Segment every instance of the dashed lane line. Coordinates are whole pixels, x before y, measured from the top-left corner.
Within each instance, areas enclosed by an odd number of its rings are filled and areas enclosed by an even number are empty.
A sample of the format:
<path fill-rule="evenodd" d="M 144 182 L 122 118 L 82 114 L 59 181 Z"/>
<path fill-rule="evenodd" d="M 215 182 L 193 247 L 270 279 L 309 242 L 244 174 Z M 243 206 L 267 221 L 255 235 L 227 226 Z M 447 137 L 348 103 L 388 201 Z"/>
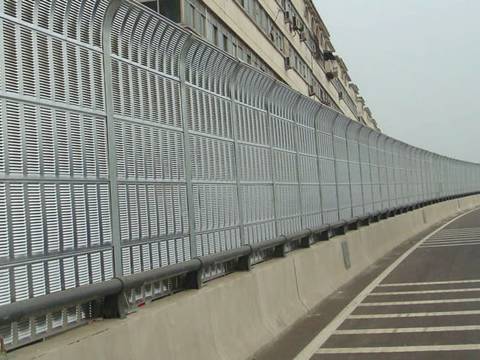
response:
<path fill-rule="evenodd" d="M 480 325 L 467 325 L 463 326 L 449 326 L 427 327 L 421 327 L 399 328 L 388 328 L 366 329 L 358 329 L 338 330 L 334 332 L 334 335 L 356 335 L 383 334 L 410 333 L 438 332 L 445 332 L 472 331 L 476 331 L 480 330 Z"/>
<path fill-rule="evenodd" d="M 472 279 L 468 280 L 459 280 L 443 281 L 421 282 L 396 283 L 389 283 L 379 284 L 378 287 L 392 287 L 413 286 L 418 286 L 439 285 L 461 284 L 478 283 L 480 283 L 480 279 Z"/>
<path fill-rule="evenodd" d="M 351 314 L 359 304 L 363 302 L 366 297 L 380 284 L 384 281 L 387 276 L 397 268 L 399 264 L 403 262 L 407 257 L 426 241 L 452 223 L 464 216 L 478 210 L 475 208 L 457 216 L 435 230 L 426 236 L 410 248 L 398 258 L 368 285 L 320 332 L 315 337 L 293 360 L 308 360 L 325 342 Z M 478 312 L 480 315 L 480 310 Z"/>
<path fill-rule="evenodd" d="M 351 319 L 374 319 L 397 318 L 402 318 L 425 317 L 430 317 L 451 316 L 474 315 L 480 315 L 480 310 L 460 310 L 458 311 L 453 311 L 431 312 L 424 312 L 402 313 L 375 314 L 370 314 L 350 315 L 346 318 Z"/>
<path fill-rule="evenodd" d="M 455 293 L 476 292 L 480 291 L 480 288 L 463 288 L 461 289 L 447 289 L 425 290 L 416 290 L 408 291 L 376 292 L 372 292 L 368 295 L 370 296 L 374 296 L 395 295 L 403 295 L 426 294 L 449 293 Z"/>
<path fill-rule="evenodd" d="M 365 302 L 358 305 L 360 307 L 386 306 L 413 305 L 433 304 L 454 303 L 463 303 L 476 302 L 480 302 L 480 298 L 462 298 L 458 299 L 452 299 L 430 300 L 404 301 L 382 302 Z"/>
<path fill-rule="evenodd" d="M 445 244 L 443 245 L 429 245 L 421 246 L 418 248 L 432 248 L 445 247 L 449 247 L 468 246 L 475 246 L 480 245 L 480 241 L 477 242 L 467 243 Z"/>
<path fill-rule="evenodd" d="M 393 353 L 416 352 L 425 352 L 448 351 L 465 351 L 480 350 L 480 344 L 459 344 L 457 345 L 438 345 L 416 346 L 409 346 L 387 347 L 369 347 L 347 348 L 321 348 L 315 353 L 320 354 L 349 354 L 372 353 Z"/>

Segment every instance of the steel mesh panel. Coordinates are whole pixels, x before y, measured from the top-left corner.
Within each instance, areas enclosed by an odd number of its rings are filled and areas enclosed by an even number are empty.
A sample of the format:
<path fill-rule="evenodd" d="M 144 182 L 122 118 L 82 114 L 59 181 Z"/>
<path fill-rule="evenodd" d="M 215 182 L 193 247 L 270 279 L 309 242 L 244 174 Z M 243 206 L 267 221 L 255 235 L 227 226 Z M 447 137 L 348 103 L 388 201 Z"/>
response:
<path fill-rule="evenodd" d="M 237 128 L 237 133 L 239 172 L 240 200 L 242 204 L 245 243 L 254 243 L 267 240 L 276 237 L 273 186 L 273 167 L 269 124 L 267 112 L 236 102 L 235 109 Z"/>
<path fill-rule="evenodd" d="M 233 111 L 230 96 L 230 81 L 237 64 L 235 60 L 200 41 L 194 39 L 185 54 L 186 108 L 185 119 L 189 134 L 192 165 L 192 184 L 193 210 L 195 214 L 194 230 L 195 229 L 198 255 L 204 255 L 240 246 L 240 224 L 239 191 L 237 187 L 237 151 L 231 118 Z"/>
<path fill-rule="evenodd" d="M 177 26 L 166 19 L 136 4 L 124 1 L 116 12 L 112 24 L 111 36 L 112 42 L 112 57 L 122 59 L 129 62 L 135 63 L 139 66 L 154 72 L 176 76 L 179 74 L 179 59 L 182 48 L 188 36 L 186 32 L 180 30 Z"/>
<path fill-rule="evenodd" d="M 185 58 L 185 78 L 189 83 L 223 96 L 230 96 L 229 92 L 230 80 L 232 79 L 234 70 L 237 65 L 237 60 L 224 53 L 217 50 L 206 43 L 195 39 L 187 52 Z"/>
<path fill-rule="evenodd" d="M 349 121 L 346 117 L 338 116 L 335 120 L 333 126 L 333 150 L 335 161 L 335 180 L 337 185 L 338 199 L 339 217 L 342 219 L 349 219 L 352 215 L 350 176 L 348 160 L 348 152 L 346 136 L 347 129 Z"/>
<path fill-rule="evenodd" d="M 111 244 L 110 190 L 108 182 L 106 124 L 104 110 L 104 82 L 102 56 L 100 49 L 103 19 L 108 1 L 53 2 L 9 1 L 2 4 L 0 11 L 9 16 L 1 20 L 3 79 L 1 83 L 0 106 L 1 127 L 0 131 L 2 159 L 0 167 L 2 207 L 0 219 L 4 232 L 0 247 L 2 272 L 5 276 L 0 286 L 9 290 L 9 296 L 4 296 L 4 301 L 13 302 L 111 278 L 113 274 Z M 7 339 L 7 346 L 21 344 L 48 330 L 46 320 L 39 321 L 27 320 L 16 324 Z M 82 320 L 77 317 L 70 316 L 66 324 Z M 103 254 L 97 260 L 96 254 Z"/>
<path fill-rule="evenodd" d="M 298 95 L 285 86 L 277 85 L 271 89 L 271 95 L 269 99 L 270 123 L 272 135 L 273 174 L 275 183 L 274 192 L 277 227 L 279 234 L 287 234 L 302 229 L 302 216 L 301 193 L 298 170 L 299 166 L 298 142 L 297 125 L 294 119 L 294 113 L 297 103 Z"/>
<path fill-rule="evenodd" d="M 339 220 L 338 208 L 338 198 L 335 168 L 335 163 L 333 131 L 333 125 L 336 118 L 337 114 L 330 112 L 326 108 L 322 108 L 318 114 L 316 121 L 316 127 L 317 151 L 320 176 L 321 192 L 323 220 L 324 223 L 333 222 Z"/>
<path fill-rule="evenodd" d="M 275 81 L 271 78 L 266 76 L 257 70 L 246 66 L 245 67 L 241 67 L 237 70 L 236 83 L 232 98 L 241 103 L 263 111 L 267 110 L 266 105 L 266 98 L 269 94 L 269 90 L 273 85 Z"/>
<path fill-rule="evenodd" d="M 3 79 L 1 83 L 0 106 L 0 149 L 2 161 L 0 161 L 0 225 L 2 232 L 0 247 L 1 288 L 9 291 L 2 294 L 2 303 L 13 302 L 111 278 L 113 274 L 112 268 L 110 198 L 108 182 L 106 124 L 104 111 L 103 70 L 99 38 L 107 2 L 95 1 L 71 3 L 58 1 L 53 4 L 48 2 L 10 1 L 1 4 L 0 12 L 10 17 L 1 19 Z M 8 344 L 26 341 L 46 330 L 45 320 L 31 324 L 29 320 L 17 324 L 7 338 Z M 72 18 L 51 18 L 52 14 L 65 14 L 71 9 Z M 88 23 L 97 25 L 86 32 L 79 23 Z M 95 254 L 103 254 L 98 262 L 93 261 Z M 99 270 L 102 278 L 93 275 Z M 78 321 L 71 316 L 70 322 Z"/>
<path fill-rule="evenodd" d="M 306 228 L 420 200 L 477 190 L 478 165 L 459 161 L 423 151 L 373 131 L 308 98 L 302 96 L 259 71 L 210 46 L 159 15 L 134 2 L 98 0 L 12 1 L 0 1 L 0 60 L 3 66 L 0 75 L 0 305 L 113 278 L 114 274 L 114 244 L 117 275 L 126 275 L 186 261 L 195 256 L 225 251 L 247 243 L 255 243 Z M 51 313 L 35 315 L 0 329 L 8 347 L 20 345 L 83 322 L 92 315 L 90 303 L 73 305 Z M 176 284 L 159 282 L 132 291 L 128 296 L 130 302 L 171 292 Z M 203 276 L 210 277 L 230 271 L 224 265 L 211 267 Z"/>
<path fill-rule="evenodd" d="M 380 134 L 377 140 L 378 169 L 379 171 L 379 181 L 381 200 L 381 208 L 386 209 L 390 206 L 389 199 L 388 178 L 386 162 L 385 145 L 386 137 Z"/>
<path fill-rule="evenodd" d="M 396 183 L 395 184 L 397 197 L 397 201 L 400 206 L 406 203 L 406 189 L 405 184 L 406 178 L 403 157 L 401 144 L 396 140 L 394 144 L 393 156 L 395 168 L 394 167 Z"/>
<path fill-rule="evenodd" d="M 243 204 L 243 218 L 245 226 L 245 239 L 247 243 L 254 243 L 274 238 L 276 234 L 275 229 L 275 219 L 273 195 L 272 186 L 269 184 L 246 184 L 241 187 L 241 200 Z"/>
<path fill-rule="evenodd" d="M 178 76 L 178 58 L 187 36 L 162 18 L 131 4 L 123 3 L 115 13 L 112 24 L 112 94 L 114 117 L 116 176 L 119 213 L 120 239 L 126 245 L 122 249 L 122 271 L 126 274 L 149 270 L 165 264 L 172 264 L 190 259 L 189 226 L 185 166 L 185 148 L 181 113 L 180 86 L 178 80 L 170 76 Z"/>
<path fill-rule="evenodd" d="M 368 140 L 369 144 L 369 148 L 371 180 L 372 198 L 373 204 L 373 210 L 377 211 L 381 209 L 381 190 L 379 168 L 379 161 L 378 156 L 377 141 L 379 133 L 371 131 L 369 135 Z"/>
<path fill-rule="evenodd" d="M 189 127 L 191 145 L 193 194 L 195 218 L 195 230 L 197 235 L 197 251 L 203 255 L 241 245 L 237 230 L 231 232 L 231 229 L 240 226 L 238 198 L 236 184 L 236 172 L 235 147 L 232 138 L 231 111 L 230 104 L 227 99 L 214 94 L 188 87 L 187 93 L 190 100 L 188 103 L 189 109 L 186 120 Z"/>
<path fill-rule="evenodd" d="M 349 171 L 352 214 L 354 216 L 364 215 L 362 185 L 362 176 L 360 160 L 360 149 L 358 141 L 359 134 L 361 127 L 361 125 L 354 122 L 350 122 L 347 127 L 346 132 L 347 154 Z"/>

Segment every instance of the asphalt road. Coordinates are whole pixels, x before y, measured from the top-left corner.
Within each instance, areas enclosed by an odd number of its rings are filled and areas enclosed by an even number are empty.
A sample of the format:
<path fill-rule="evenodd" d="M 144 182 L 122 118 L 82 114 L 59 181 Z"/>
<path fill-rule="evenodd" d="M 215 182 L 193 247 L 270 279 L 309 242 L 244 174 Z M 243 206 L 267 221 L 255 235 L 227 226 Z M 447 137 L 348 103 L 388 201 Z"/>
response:
<path fill-rule="evenodd" d="M 285 359 L 308 360 L 395 360 L 399 359 L 470 360 L 480 359 L 480 210 L 475 210 L 428 235 L 423 234 L 387 256 L 366 272 L 318 306 L 309 316 L 296 324 L 292 329 L 273 344 L 258 354 L 256 360 L 280 360 Z"/>

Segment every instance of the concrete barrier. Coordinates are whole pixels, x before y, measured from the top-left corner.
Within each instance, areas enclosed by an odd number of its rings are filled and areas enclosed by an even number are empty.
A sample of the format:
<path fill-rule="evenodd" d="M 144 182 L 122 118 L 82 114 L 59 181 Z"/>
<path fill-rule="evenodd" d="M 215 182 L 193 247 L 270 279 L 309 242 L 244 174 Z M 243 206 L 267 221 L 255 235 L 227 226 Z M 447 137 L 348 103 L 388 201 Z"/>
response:
<path fill-rule="evenodd" d="M 86 359 L 133 360 L 150 358 L 165 359 L 215 359 L 236 360 L 247 359 L 260 348 L 272 341 L 313 307 L 341 286 L 351 280 L 385 254 L 416 234 L 453 215 L 480 205 L 480 195 L 435 204 L 387 219 L 316 244 L 310 248 L 292 252 L 285 258 L 272 260 L 256 266 L 249 272 L 238 272 L 208 283 L 200 290 L 186 291 L 149 304 L 124 319 L 102 320 L 59 335 L 42 343 L 35 344 L 8 354 L 8 359 L 82 360 Z"/>

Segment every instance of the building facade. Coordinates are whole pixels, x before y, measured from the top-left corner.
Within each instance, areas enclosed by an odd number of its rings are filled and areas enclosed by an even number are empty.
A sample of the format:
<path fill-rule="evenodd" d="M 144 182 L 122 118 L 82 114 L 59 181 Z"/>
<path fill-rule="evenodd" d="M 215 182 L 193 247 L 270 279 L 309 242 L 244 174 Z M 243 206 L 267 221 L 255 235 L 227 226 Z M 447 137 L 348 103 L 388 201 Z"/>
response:
<path fill-rule="evenodd" d="M 188 28 L 199 36 L 241 60 L 254 66 L 284 82 L 296 90 L 315 99 L 372 128 L 379 130 L 370 110 L 365 104 L 364 99 L 360 96 L 358 86 L 351 82 L 347 67 L 341 57 L 335 54 L 335 49 L 330 40 L 330 35 L 316 8 L 311 0 L 139 0 L 146 6 L 164 15 Z"/>

